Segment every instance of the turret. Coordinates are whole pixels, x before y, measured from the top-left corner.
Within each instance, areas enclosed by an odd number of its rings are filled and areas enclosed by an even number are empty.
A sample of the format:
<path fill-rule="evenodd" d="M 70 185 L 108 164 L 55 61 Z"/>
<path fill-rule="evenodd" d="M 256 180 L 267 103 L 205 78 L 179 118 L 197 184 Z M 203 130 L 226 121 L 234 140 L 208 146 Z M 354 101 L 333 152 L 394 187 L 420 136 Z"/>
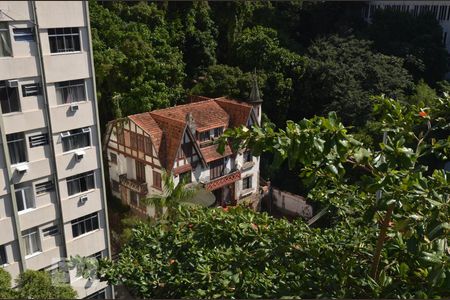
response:
<path fill-rule="evenodd" d="M 258 125 L 261 125 L 261 118 L 262 110 L 261 106 L 263 101 L 261 97 L 257 80 L 256 71 L 256 69 L 253 75 L 252 85 L 252 89 L 249 97 L 249 101 L 248 102 L 253 106 L 253 110 L 257 119 Z"/>

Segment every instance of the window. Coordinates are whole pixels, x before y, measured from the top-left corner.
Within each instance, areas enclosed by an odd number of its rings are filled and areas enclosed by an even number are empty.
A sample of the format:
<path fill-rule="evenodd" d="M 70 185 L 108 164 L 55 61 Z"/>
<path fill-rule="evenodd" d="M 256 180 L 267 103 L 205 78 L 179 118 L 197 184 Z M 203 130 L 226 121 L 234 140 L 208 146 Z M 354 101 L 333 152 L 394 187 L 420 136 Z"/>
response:
<path fill-rule="evenodd" d="M 182 173 L 178 176 L 180 176 L 180 182 L 187 183 L 191 183 L 192 181 L 191 171 L 189 171 L 187 172 Z"/>
<path fill-rule="evenodd" d="M 0 57 L 12 56 L 11 46 L 10 41 L 9 30 L 8 23 L 2 22 L 0 22 Z"/>
<path fill-rule="evenodd" d="M 26 255 L 30 255 L 32 254 L 40 251 L 39 239 L 38 230 L 34 228 L 35 229 L 30 229 L 23 232 L 22 237 L 23 243 L 24 241 Z"/>
<path fill-rule="evenodd" d="M 82 148 L 90 146 L 90 130 L 89 126 L 84 128 L 80 128 L 68 131 L 61 134 L 62 138 L 63 150 L 64 152 L 80 148 Z"/>
<path fill-rule="evenodd" d="M 252 176 L 249 176 L 247 177 L 242 180 L 243 182 L 243 190 L 249 189 L 252 188 Z"/>
<path fill-rule="evenodd" d="M 0 245 L 0 266 L 3 265 L 7 264 L 8 262 L 6 252 L 5 245 Z"/>
<path fill-rule="evenodd" d="M 69 196 L 72 195 L 87 191 L 95 188 L 95 186 L 94 171 L 90 171 L 73 176 L 66 178 L 68 191 Z"/>
<path fill-rule="evenodd" d="M 112 180 L 111 185 L 111 187 L 113 191 L 118 193 L 119 191 L 120 193 L 120 186 L 118 181 L 114 180 Z"/>
<path fill-rule="evenodd" d="M 54 185 L 53 181 L 47 181 L 49 182 L 40 183 L 35 185 L 35 190 L 37 195 L 40 195 L 54 190 Z"/>
<path fill-rule="evenodd" d="M 210 138 L 210 132 L 208 131 L 204 131 L 206 132 L 200 132 L 199 134 L 199 138 L 200 142 L 208 141 Z"/>
<path fill-rule="evenodd" d="M 80 37 L 79 28 L 75 27 L 67 27 L 65 28 L 56 28 L 48 29 L 48 34 L 51 54 L 52 53 L 70 52 L 77 51 L 81 51 L 80 42 Z"/>
<path fill-rule="evenodd" d="M 110 159 L 111 163 L 116 164 L 117 164 L 117 155 L 114 153 L 110 153 Z"/>
<path fill-rule="evenodd" d="M 57 100 L 59 104 L 63 104 L 75 102 L 86 101 L 85 84 L 84 78 L 80 80 L 76 80 L 60 82 L 56 83 L 55 85 Z"/>
<path fill-rule="evenodd" d="M 23 97 L 40 95 L 41 93 L 41 88 L 39 83 L 32 83 L 34 84 L 30 84 L 22 85 L 22 93 Z"/>
<path fill-rule="evenodd" d="M 135 191 L 130 191 L 130 203 L 134 206 L 138 206 L 139 204 L 139 197 L 138 193 L 134 192 Z"/>
<path fill-rule="evenodd" d="M 17 87 L 11 87 L 9 82 L 5 81 L 0 81 L 0 102 L 3 115 L 4 114 L 14 112 L 18 112 L 21 110 L 20 105 L 20 101 Z"/>
<path fill-rule="evenodd" d="M 144 152 L 144 136 L 136 134 L 138 135 L 136 135 L 137 137 L 137 147 L 138 151 Z"/>
<path fill-rule="evenodd" d="M 251 152 L 249 151 L 247 151 L 243 153 L 243 159 L 244 163 L 247 162 L 251 162 L 253 161 Z"/>
<path fill-rule="evenodd" d="M 95 213 L 89 214 L 89 215 L 78 218 L 71 221 L 72 229 L 73 236 L 74 238 L 83 234 L 99 229 L 98 213 L 96 211 Z"/>
<path fill-rule="evenodd" d="M 46 132 L 45 134 L 42 134 L 31 136 L 29 138 L 30 149 L 31 148 L 46 145 L 49 143 L 48 139 L 48 135 Z"/>
<path fill-rule="evenodd" d="M 132 149 L 137 149 L 137 137 L 136 133 L 132 132 L 130 132 L 130 144 Z"/>
<path fill-rule="evenodd" d="M 220 159 L 210 163 L 210 178 L 213 179 L 222 176 L 224 168 L 223 159 Z"/>
<path fill-rule="evenodd" d="M 30 187 L 23 187 L 21 188 L 15 187 L 15 193 L 18 211 L 22 211 L 34 208 L 35 204 L 34 205 L 34 200 L 32 196 L 32 191 Z"/>
<path fill-rule="evenodd" d="M 160 189 L 162 188 L 161 175 L 161 174 L 155 171 L 153 171 L 153 187 L 158 188 L 156 189 Z"/>
<path fill-rule="evenodd" d="M 27 28 L 13 28 L 13 32 L 14 40 L 17 41 L 34 41 L 34 35 L 32 26 Z"/>
<path fill-rule="evenodd" d="M 214 131 L 214 137 L 220 137 L 218 136 L 222 135 L 223 131 L 223 128 L 221 127 L 219 128 L 215 128 Z"/>
<path fill-rule="evenodd" d="M 136 160 L 135 162 L 136 170 L 136 177 L 137 181 L 144 182 L 146 181 L 145 170 L 145 164 L 141 162 Z"/>
<path fill-rule="evenodd" d="M 150 137 L 145 137 L 144 140 L 145 146 L 144 144 L 145 149 L 145 153 L 148 155 L 152 156 L 152 146 Z"/>
<path fill-rule="evenodd" d="M 43 232 L 43 236 L 46 237 L 55 236 L 59 234 L 59 230 L 57 225 L 55 225 L 46 228 L 42 230 Z"/>
<path fill-rule="evenodd" d="M 23 132 L 19 133 L 9 134 L 5 137 L 7 137 L 7 141 L 11 162 L 11 164 L 16 164 L 27 161 L 25 138 L 25 137 Z"/>

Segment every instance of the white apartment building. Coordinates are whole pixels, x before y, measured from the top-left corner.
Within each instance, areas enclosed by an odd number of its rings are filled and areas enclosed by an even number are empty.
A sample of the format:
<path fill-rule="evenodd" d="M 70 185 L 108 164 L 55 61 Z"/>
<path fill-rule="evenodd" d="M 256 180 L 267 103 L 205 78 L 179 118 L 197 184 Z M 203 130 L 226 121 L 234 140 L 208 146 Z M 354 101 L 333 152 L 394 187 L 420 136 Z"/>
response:
<path fill-rule="evenodd" d="M 102 257 L 110 257 L 109 237 L 97 107 L 95 89 L 93 58 L 89 21 L 88 2 L 82 1 L 0 1 L 0 144 L 0 265 L 12 275 L 13 279 L 23 270 L 51 270 L 57 268 L 64 258 L 76 255 Z M 66 276 L 80 297 L 112 297 L 112 288 L 97 280 L 85 280 L 73 270 Z"/>
<path fill-rule="evenodd" d="M 228 144 L 223 154 L 218 153 L 216 139 L 228 128 L 243 125 L 250 126 L 261 122 L 261 101 L 255 82 L 251 98 L 249 103 L 241 102 L 222 97 L 213 99 L 202 97 L 193 97 L 193 103 L 133 115 L 109 123 L 109 136 L 107 136 L 107 149 L 109 165 L 110 182 L 113 194 L 127 204 L 138 214 L 155 216 L 155 207 L 140 204 L 140 199 L 162 193 L 164 189 L 162 177 L 163 172 L 172 174 L 174 183 L 178 184 L 181 179 L 188 183 L 199 185 L 215 195 L 215 205 L 235 205 L 244 199 L 259 197 L 259 168 L 260 158 L 252 155 L 247 149 L 232 150 Z"/>
<path fill-rule="evenodd" d="M 404 0 L 374 0 L 372 1 L 367 1 L 367 5 L 364 9 L 363 14 L 366 19 L 370 20 L 373 14 L 376 9 L 383 9 L 387 8 L 404 12 L 408 12 L 416 16 L 422 13 L 428 12 L 433 14 L 439 22 L 443 29 L 443 35 L 442 40 L 449 53 L 450 51 L 450 1 L 414 0 L 416 1 Z"/>

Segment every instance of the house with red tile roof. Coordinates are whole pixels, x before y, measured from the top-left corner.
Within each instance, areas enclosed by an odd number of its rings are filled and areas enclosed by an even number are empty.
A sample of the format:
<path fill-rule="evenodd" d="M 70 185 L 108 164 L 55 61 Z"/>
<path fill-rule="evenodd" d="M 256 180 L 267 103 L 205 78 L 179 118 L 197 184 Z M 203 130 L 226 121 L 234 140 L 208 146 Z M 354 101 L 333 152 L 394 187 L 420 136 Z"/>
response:
<path fill-rule="evenodd" d="M 256 83 L 255 84 L 248 102 L 241 102 L 224 97 L 210 98 L 199 96 L 191 97 L 191 103 L 132 115 L 109 123 L 108 134 L 106 138 L 106 150 L 108 159 L 111 189 L 114 196 L 120 198 L 122 202 L 129 205 L 132 209 L 152 216 L 155 212 L 153 207 L 141 205 L 141 199 L 163 192 L 162 172 L 171 173 L 176 184 L 182 180 L 186 182 L 199 185 L 214 194 L 217 206 L 236 205 L 242 199 L 259 193 L 259 159 L 245 149 L 234 150 L 226 145 L 224 153 L 217 152 L 217 140 L 227 128 L 243 125 L 248 126 L 261 123 L 261 102 Z"/>

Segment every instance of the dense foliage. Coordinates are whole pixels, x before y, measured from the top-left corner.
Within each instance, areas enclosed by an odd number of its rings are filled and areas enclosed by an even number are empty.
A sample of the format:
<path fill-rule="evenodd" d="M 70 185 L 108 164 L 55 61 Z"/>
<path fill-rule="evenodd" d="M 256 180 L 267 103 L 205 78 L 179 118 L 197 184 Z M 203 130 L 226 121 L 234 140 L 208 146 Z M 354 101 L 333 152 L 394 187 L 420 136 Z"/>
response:
<path fill-rule="evenodd" d="M 385 132 L 387 137 L 377 146 L 367 146 L 348 133 L 348 129 L 339 122 L 335 113 L 330 113 L 328 117 L 316 117 L 296 123 L 289 121 L 285 130 L 275 130 L 268 122 L 262 127 L 228 129 L 222 139 L 222 147 L 229 140 L 234 147 L 249 147 L 256 156 L 266 152 L 274 153 L 276 166 L 286 160 L 290 167 L 301 166 L 303 180 L 312 187 L 308 198 L 327 207 L 329 226 L 317 228 L 309 227 L 301 221 L 290 223 L 242 208 L 214 209 L 179 209 L 171 218 L 172 222 L 142 223 L 134 227 L 130 238 L 116 262 L 102 261 L 99 273 L 102 279 L 114 284 L 123 283 L 138 297 L 173 298 L 267 298 L 289 296 L 306 298 L 325 297 L 354 298 L 428 298 L 449 296 L 450 272 L 450 260 L 448 242 L 450 227 L 448 220 L 450 201 L 450 174 L 440 169 L 430 169 L 422 160 L 432 155 L 442 162 L 448 159 L 450 152 L 449 97 L 430 99 L 430 107 L 403 104 L 386 97 L 372 98 L 374 115 L 381 135 Z"/>
<path fill-rule="evenodd" d="M 448 54 L 442 43 L 443 31 L 436 17 L 432 14 L 422 14 L 416 17 L 409 13 L 403 12 L 396 12 L 389 10 L 379 10 L 374 14 L 371 26 L 367 28 L 366 34 L 369 39 L 374 41 L 374 45 L 377 50 L 388 55 L 394 55 L 405 59 L 405 67 L 409 70 L 416 80 L 423 79 L 432 84 L 443 79 L 448 70 Z"/>
<path fill-rule="evenodd" d="M 104 2 L 90 1 L 90 7 L 96 71 L 102 124 L 116 117 L 184 102 L 188 93 L 216 96 L 225 95 L 246 101 L 250 91 L 249 74 L 256 70 L 265 102 L 263 108 L 269 119 L 278 126 L 283 126 L 287 118 L 296 121 L 315 115 L 325 115 L 336 108 L 347 125 L 359 125 L 370 118 L 370 95 L 383 93 L 398 99 L 413 92 L 413 84 L 422 79 L 435 88 L 437 82 L 443 79 L 448 69 L 448 56 L 441 40 L 442 30 L 435 18 L 429 15 L 414 16 L 394 11 L 377 12 L 370 25 L 362 20 L 362 3 L 240 1 L 214 2 L 199 1 L 191 2 Z"/>
<path fill-rule="evenodd" d="M 38 271 L 28 270 L 20 274 L 16 281 L 17 288 L 13 289 L 11 287 L 11 277 L 9 273 L 1 268 L 0 269 L 0 299 L 10 299 L 14 298 L 19 299 L 71 299 L 76 298 L 77 295 L 70 285 L 62 281 L 56 276 L 52 276 L 48 273 L 43 271 Z"/>

